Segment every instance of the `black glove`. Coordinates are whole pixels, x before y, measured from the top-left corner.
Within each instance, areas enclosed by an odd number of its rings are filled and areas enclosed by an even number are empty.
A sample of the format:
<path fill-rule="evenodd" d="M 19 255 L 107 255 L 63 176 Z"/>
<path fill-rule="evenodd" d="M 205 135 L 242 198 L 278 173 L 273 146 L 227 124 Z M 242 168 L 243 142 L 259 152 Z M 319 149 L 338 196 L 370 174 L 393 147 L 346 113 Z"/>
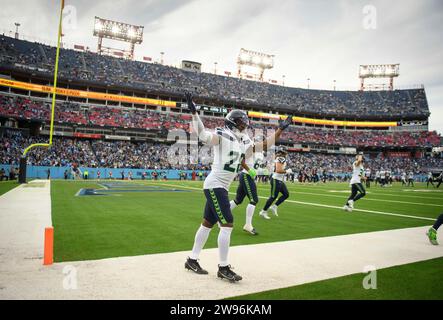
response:
<path fill-rule="evenodd" d="M 292 125 L 292 118 L 293 116 L 291 115 L 289 116 L 284 120 L 279 123 L 279 127 L 281 130 L 285 130 L 291 123 Z"/>
<path fill-rule="evenodd" d="M 188 107 L 192 114 L 196 114 L 197 110 L 196 111 L 196 107 L 192 100 L 192 94 L 189 92 L 185 92 L 185 95 L 187 102 Z"/>

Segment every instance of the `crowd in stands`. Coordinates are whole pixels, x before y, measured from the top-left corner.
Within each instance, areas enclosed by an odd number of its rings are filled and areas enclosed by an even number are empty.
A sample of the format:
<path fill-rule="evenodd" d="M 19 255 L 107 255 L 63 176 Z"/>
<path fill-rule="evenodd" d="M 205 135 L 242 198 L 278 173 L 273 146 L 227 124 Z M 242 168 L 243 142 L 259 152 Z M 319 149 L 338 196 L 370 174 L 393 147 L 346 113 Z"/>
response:
<path fill-rule="evenodd" d="M 62 49 L 60 55 L 59 74 L 60 79 L 88 81 L 131 89 L 140 89 L 145 91 L 154 90 L 172 94 L 181 93 L 185 90 L 193 91 L 198 97 L 208 99 L 216 99 L 236 104 L 253 105 L 290 110 L 294 113 L 305 114 L 315 114 L 327 116 L 346 116 L 356 118 L 363 118 L 369 116 L 426 117 L 430 114 L 424 89 L 420 89 L 368 92 L 313 90 L 287 87 L 278 85 L 206 73 L 194 72 L 184 70 L 159 64 L 127 60 L 86 52 Z M 48 74 L 53 74 L 56 48 L 42 44 L 23 41 L 0 35 L 0 65 L 28 70 L 32 68 Z"/>
<path fill-rule="evenodd" d="M 163 170 L 170 169 L 188 170 L 199 169 L 206 170 L 210 168 L 212 157 L 211 148 L 202 146 L 196 155 L 189 157 L 189 147 L 184 151 L 165 144 L 158 144 L 142 142 L 87 140 L 67 138 L 62 139 L 55 137 L 51 149 L 35 148 L 28 152 L 28 163 L 33 165 L 48 166 L 70 166 L 74 164 L 85 167 L 130 168 L 137 168 Z M 295 153 L 288 154 L 288 167 L 295 171 L 304 171 L 319 170 L 334 174 L 351 172 L 354 156 L 350 155 L 314 153 Z M 374 172 L 378 170 L 390 170 L 395 174 L 405 171 L 420 174 L 426 174 L 430 168 L 443 168 L 443 159 L 434 157 L 418 158 L 384 158 L 382 153 L 376 157 L 366 157 L 365 166 L 370 168 Z M 1 140 L 0 147 L 0 164 L 10 164 L 17 165 L 25 147 L 33 143 L 47 142 L 47 138 L 24 137 L 20 132 L 8 131 Z"/>
<path fill-rule="evenodd" d="M 355 158 L 353 155 L 330 154 L 312 153 L 289 153 L 288 158 L 288 167 L 297 172 L 302 171 L 310 173 L 313 170 L 324 172 L 328 174 L 345 173 L 352 174 L 352 164 Z M 372 157 L 366 156 L 364 166 L 370 169 L 373 175 L 376 171 L 387 170 L 391 171 L 393 175 L 399 176 L 403 172 L 412 172 L 416 174 L 427 174 L 430 170 L 443 169 L 443 159 L 436 157 L 413 158 L 399 157 L 386 158 L 382 156 Z"/>
<path fill-rule="evenodd" d="M 71 102 L 58 102 L 56 105 L 55 120 L 59 122 L 88 125 L 155 130 L 161 130 L 182 129 L 189 132 L 190 128 L 190 114 L 162 113 L 149 110 L 135 110 L 98 106 L 87 107 Z M 421 147 L 440 146 L 440 136 L 435 132 L 387 132 L 372 130 L 361 131 L 321 129 L 296 126 L 292 126 L 284 133 L 280 139 L 299 144 L 319 144 L 349 146 L 361 146 L 384 147 L 388 146 Z M 0 116 L 30 119 L 44 121 L 49 121 L 51 107 L 49 102 L 33 100 L 17 96 L 0 95 Z M 211 129 L 224 126 L 224 118 L 204 117 L 203 119 L 205 126 Z M 269 123 L 253 122 L 251 128 L 263 130 L 264 135 L 269 128 L 274 130 L 277 128 Z"/>

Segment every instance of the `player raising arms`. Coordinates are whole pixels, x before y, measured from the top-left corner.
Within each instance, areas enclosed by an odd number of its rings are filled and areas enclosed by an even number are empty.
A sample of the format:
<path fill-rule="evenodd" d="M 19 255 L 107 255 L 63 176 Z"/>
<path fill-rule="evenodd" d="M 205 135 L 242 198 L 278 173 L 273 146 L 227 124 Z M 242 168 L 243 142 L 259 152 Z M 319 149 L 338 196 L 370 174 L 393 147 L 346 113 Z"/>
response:
<path fill-rule="evenodd" d="M 249 124 L 249 120 L 247 116 L 243 111 L 237 110 L 231 111 L 225 118 L 225 128 L 217 128 L 215 132 L 210 132 L 206 130 L 196 111 L 191 94 L 187 93 L 186 97 L 189 108 L 192 114 L 192 125 L 200 140 L 207 145 L 214 146 L 214 160 L 210 173 L 204 182 L 203 190 L 207 201 L 206 202 L 203 221 L 196 234 L 192 251 L 185 264 L 185 268 L 193 271 L 199 274 L 205 274 L 209 273 L 199 265 L 198 260 L 200 254 L 208 238 L 210 232 L 215 223 L 219 223 L 220 229 L 218 237 L 219 261 L 219 266 L 217 276 L 234 282 L 242 279 L 242 277 L 233 272 L 228 262 L 228 255 L 230 243 L 230 239 L 233 227 L 233 217 L 231 212 L 228 191 L 230 186 L 241 166 L 249 170 L 244 161 L 245 146 L 244 141 L 250 140 L 245 131 Z"/>
<path fill-rule="evenodd" d="M 266 219 L 270 219 L 267 213 L 267 209 L 272 209 L 271 210 L 275 216 L 278 216 L 277 208 L 281 204 L 289 197 L 289 193 L 287 188 L 284 182 L 284 178 L 286 174 L 286 158 L 287 152 L 285 146 L 280 146 L 276 148 L 275 154 L 274 167 L 274 172 L 271 178 L 271 195 L 268 199 L 263 209 L 261 211 L 259 215 Z M 275 204 L 272 205 L 277 198 L 280 193 L 282 194 Z"/>
<path fill-rule="evenodd" d="M 363 155 L 359 153 L 356 157 L 356 161 L 353 164 L 353 172 L 350 184 L 352 189 L 351 194 L 346 203 L 343 209 L 348 212 L 352 212 L 354 206 L 354 202 L 360 199 L 366 195 L 366 192 L 361 181 L 364 174 L 363 159 Z"/>

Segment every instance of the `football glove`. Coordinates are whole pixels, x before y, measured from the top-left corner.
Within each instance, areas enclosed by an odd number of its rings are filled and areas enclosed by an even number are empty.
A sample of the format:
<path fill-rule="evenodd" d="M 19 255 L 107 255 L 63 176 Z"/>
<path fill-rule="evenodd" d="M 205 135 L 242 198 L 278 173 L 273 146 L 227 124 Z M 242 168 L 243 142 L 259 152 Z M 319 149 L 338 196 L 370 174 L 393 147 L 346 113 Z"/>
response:
<path fill-rule="evenodd" d="M 291 115 L 289 116 L 284 120 L 279 123 L 279 127 L 281 130 L 285 130 L 291 123 L 292 125 L 292 115 Z"/>
<path fill-rule="evenodd" d="M 257 173 L 255 169 L 251 168 L 252 169 L 249 169 L 248 173 L 251 177 L 253 179 L 256 177 Z"/>
<path fill-rule="evenodd" d="M 185 95 L 188 107 L 192 114 L 196 114 L 196 111 L 197 113 L 196 107 L 192 100 L 192 94 L 189 92 L 185 92 Z"/>

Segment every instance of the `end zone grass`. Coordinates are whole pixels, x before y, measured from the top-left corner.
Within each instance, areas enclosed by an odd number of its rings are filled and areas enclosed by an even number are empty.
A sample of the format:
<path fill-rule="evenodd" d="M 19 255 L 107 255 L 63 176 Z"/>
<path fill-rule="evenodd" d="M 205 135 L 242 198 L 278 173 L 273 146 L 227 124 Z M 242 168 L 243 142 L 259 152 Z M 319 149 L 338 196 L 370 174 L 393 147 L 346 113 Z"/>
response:
<path fill-rule="evenodd" d="M 7 192 L 20 185 L 19 184 L 17 181 L 3 181 L 1 182 L 0 183 L 0 195 L 2 195 Z"/>
<path fill-rule="evenodd" d="M 195 232 L 201 222 L 205 199 L 201 188 L 202 182 L 182 181 L 161 182 L 141 181 L 127 182 L 132 184 L 161 185 L 179 187 L 191 192 L 150 192 L 126 193 L 103 196 L 74 196 L 82 188 L 101 188 L 96 182 L 72 181 L 52 181 L 51 188 L 53 225 L 55 229 L 55 262 L 72 261 L 179 251 L 191 249 Z M 245 218 L 245 203 L 234 210 L 235 226 L 231 241 L 232 245 L 252 244 L 376 231 L 417 226 L 432 225 L 431 221 L 359 212 L 348 213 L 336 208 L 328 208 L 288 202 L 279 207 L 279 217 L 274 217 L 269 221 L 259 218 L 258 213 L 266 200 L 261 198 L 254 219 L 254 225 L 261 235 L 252 236 L 242 231 Z M 440 193 L 422 193 L 404 192 L 400 185 L 387 189 L 371 188 L 366 198 L 405 201 L 393 204 L 388 201 L 367 201 L 363 199 L 356 204 L 357 208 L 406 214 L 434 219 L 443 208 L 443 198 Z M 325 185 L 314 185 L 303 186 L 288 184 L 291 200 L 342 207 L 348 195 L 345 191 L 349 189 L 347 184 L 330 183 Z M 216 247 L 217 231 L 211 232 L 206 248 Z M 265 197 L 269 196 L 269 185 L 259 185 L 259 196 Z M 235 192 L 236 184 L 234 182 L 230 191 Z M 425 190 L 422 185 L 415 188 Z"/>

